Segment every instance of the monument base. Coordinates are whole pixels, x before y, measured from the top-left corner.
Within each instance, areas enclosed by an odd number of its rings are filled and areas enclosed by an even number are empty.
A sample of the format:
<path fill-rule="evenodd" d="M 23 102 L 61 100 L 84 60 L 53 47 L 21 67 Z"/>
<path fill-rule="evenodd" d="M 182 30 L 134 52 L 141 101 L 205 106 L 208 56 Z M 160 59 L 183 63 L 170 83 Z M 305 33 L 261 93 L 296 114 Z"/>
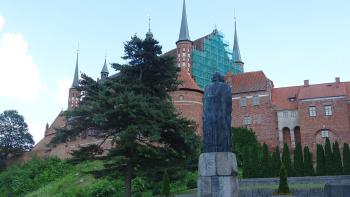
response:
<path fill-rule="evenodd" d="M 198 188 L 198 197 L 237 197 L 238 195 L 237 163 L 235 154 L 230 152 L 213 152 L 209 153 L 202 153 L 199 158 L 199 176 L 197 184 Z"/>

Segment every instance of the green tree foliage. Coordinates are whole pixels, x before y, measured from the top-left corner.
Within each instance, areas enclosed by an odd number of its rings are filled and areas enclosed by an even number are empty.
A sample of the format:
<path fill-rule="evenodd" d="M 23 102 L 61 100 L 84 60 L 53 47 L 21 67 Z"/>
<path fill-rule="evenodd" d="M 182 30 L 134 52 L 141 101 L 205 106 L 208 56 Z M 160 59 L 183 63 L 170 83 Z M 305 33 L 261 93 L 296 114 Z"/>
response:
<path fill-rule="evenodd" d="M 303 176 L 304 174 L 304 163 L 302 151 L 302 147 L 300 143 L 297 143 L 297 144 L 294 150 L 294 168 L 295 176 Z"/>
<path fill-rule="evenodd" d="M 278 145 L 275 149 L 275 151 L 272 155 L 272 167 L 271 172 L 272 170 L 272 175 L 273 177 L 277 177 L 279 176 L 279 172 L 281 167 L 281 160 L 280 153 Z"/>
<path fill-rule="evenodd" d="M 333 143 L 333 160 L 332 158 L 333 164 L 334 173 L 335 175 L 339 175 L 343 174 L 343 166 L 340 153 L 339 146 L 338 142 L 336 141 L 337 142 Z"/>
<path fill-rule="evenodd" d="M 289 194 L 289 189 L 287 177 L 287 173 L 286 169 L 283 163 L 281 166 L 281 167 L 279 175 L 279 183 L 278 192 L 276 193 L 281 194 Z"/>
<path fill-rule="evenodd" d="M 243 153 L 244 157 L 243 158 L 243 178 L 249 178 L 253 177 L 252 172 L 253 172 L 251 158 L 251 151 L 249 147 L 245 147 Z"/>
<path fill-rule="evenodd" d="M 0 196 L 23 196 L 27 193 L 35 190 L 46 185 L 60 177 L 68 173 L 73 167 L 66 162 L 56 158 L 50 158 L 43 160 L 34 158 L 26 163 L 22 165 L 15 165 L 8 167 L 6 171 L 2 172 L 0 175 Z"/>
<path fill-rule="evenodd" d="M 292 176 L 294 175 L 292 165 L 289 149 L 288 145 L 286 144 L 284 144 L 282 156 L 282 162 L 284 165 L 286 169 L 287 173 L 288 176 Z"/>
<path fill-rule="evenodd" d="M 262 150 L 261 171 L 261 177 L 271 177 L 272 175 L 271 166 L 272 168 L 271 161 L 271 156 L 268 149 L 268 147 L 264 142 Z"/>
<path fill-rule="evenodd" d="M 325 163 L 326 175 L 334 175 L 335 173 L 333 163 L 333 155 L 331 147 L 331 144 L 329 138 L 326 138 L 325 143 Z"/>
<path fill-rule="evenodd" d="M 161 196 L 164 197 L 168 197 L 170 194 L 170 181 L 167 171 L 165 171 L 163 177 L 162 183 Z"/>
<path fill-rule="evenodd" d="M 175 89 L 179 83 L 177 79 L 177 68 L 173 57 L 160 56 L 161 47 L 156 40 L 151 37 L 144 39 L 133 36 L 130 41 L 125 43 L 125 54 L 124 58 L 128 63 L 124 65 L 118 64 L 113 64 L 114 68 L 120 72 L 119 76 L 100 83 L 85 75 L 82 76 L 80 89 L 84 94 L 79 108 L 66 113 L 69 127 L 58 131 L 52 143 L 62 142 L 89 129 L 95 130 L 96 136 L 105 140 L 111 138 L 114 145 L 108 157 L 114 162 L 113 168 L 124 174 L 125 180 L 125 196 L 131 196 L 131 181 L 134 174 L 141 174 L 145 176 L 152 177 L 163 168 L 171 163 L 175 163 L 179 166 L 183 165 L 188 158 L 197 157 L 199 148 L 199 139 L 195 132 L 196 127 L 194 122 L 180 116 L 173 106 L 168 92 Z"/>
<path fill-rule="evenodd" d="M 305 146 L 304 149 L 304 164 L 303 169 L 304 169 L 303 171 L 305 176 L 312 176 L 314 175 L 314 171 L 312 158 L 312 154 L 309 150 L 308 146 Z"/>
<path fill-rule="evenodd" d="M 343 150 L 343 156 L 344 170 L 344 174 L 349 175 L 350 175 L 350 154 L 349 145 L 346 143 L 344 143 Z"/>
<path fill-rule="evenodd" d="M 28 131 L 28 127 L 24 120 L 24 117 L 15 110 L 7 110 L 0 114 L 0 160 L 3 161 L 9 158 L 9 154 L 13 155 L 21 153 L 26 151 L 30 151 L 33 148 L 34 142 L 32 135 Z"/>
<path fill-rule="evenodd" d="M 317 151 L 316 168 L 316 174 L 320 176 L 326 175 L 326 171 L 325 156 L 324 150 L 322 145 L 321 144 L 317 144 Z"/>
<path fill-rule="evenodd" d="M 238 166 L 242 166 L 243 165 L 244 155 L 244 151 L 246 148 L 247 147 L 255 146 L 259 146 L 259 143 L 255 134 L 251 129 L 239 127 L 237 128 L 232 128 L 233 135 L 232 136 L 232 152 L 234 152 L 236 154 Z"/>

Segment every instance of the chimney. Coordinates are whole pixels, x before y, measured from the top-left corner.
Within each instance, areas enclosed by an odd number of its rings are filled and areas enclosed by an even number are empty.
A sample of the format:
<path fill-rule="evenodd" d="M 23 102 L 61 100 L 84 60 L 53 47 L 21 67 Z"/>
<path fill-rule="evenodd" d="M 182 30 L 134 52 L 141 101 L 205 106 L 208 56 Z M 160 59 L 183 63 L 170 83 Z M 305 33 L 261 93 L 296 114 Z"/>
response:
<path fill-rule="evenodd" d="M 309 80 L 304 80 L 304 87 L 308 87 L 309 85 Z"/>
<path fill-rule="evenodd" d="M 336 83 L 340 83 L 340 77 L 335 77 L 335 81 Z"/>

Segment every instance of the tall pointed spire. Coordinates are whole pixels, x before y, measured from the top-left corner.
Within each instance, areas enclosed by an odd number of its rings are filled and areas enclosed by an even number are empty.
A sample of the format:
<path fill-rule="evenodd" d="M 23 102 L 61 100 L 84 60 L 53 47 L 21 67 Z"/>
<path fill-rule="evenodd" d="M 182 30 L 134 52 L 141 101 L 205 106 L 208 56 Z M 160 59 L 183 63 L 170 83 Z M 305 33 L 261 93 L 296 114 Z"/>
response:
<path fill-rule="evenodd" d="M 71 88 L 77 88 L 79 85 L 79 70 L 78 66 L 79 62 L 79 47 L 78 47 L 76 60 L 76 64 L 74 76 L 73 82 Z"/>
<path fill-rule="evenodd" d="M 151 31 L 151 20 L 150 15 L 148 21 L 149 19 L 148 23 L 149 21 L 148 26 L 148 32 L 146 34 L 146 38 L 152 38 L 153 37 L 153 33 Z"/>
<path fill-rule="evenodd" d="M 187 19 L 186 8 L 186 4 L 185 0 L 183 0 L 183 7 L 182 18 L 180 31 L 179 38 L 178 42 L 179 41 L 190 41 L 189 31 L 188 28 Z"/>
<path fill-rule="evenodd" d="M 107 64 L 106 60 L 106 56 L 105 55 L 105 59 L 103 67 L 101 71 L 101 78 L 102 80 L 108 78 L 109 73 Z"/>
<path fill-rule="evenodd" d="M 233 53 L 233 57 L 235 62 L 237 62 L 242 63 L 240 51 L 238 41 L 237 31 L 236 22 L 236 17 L 234 17 L 235 21 L 235 29 L 234 38 Z"/>

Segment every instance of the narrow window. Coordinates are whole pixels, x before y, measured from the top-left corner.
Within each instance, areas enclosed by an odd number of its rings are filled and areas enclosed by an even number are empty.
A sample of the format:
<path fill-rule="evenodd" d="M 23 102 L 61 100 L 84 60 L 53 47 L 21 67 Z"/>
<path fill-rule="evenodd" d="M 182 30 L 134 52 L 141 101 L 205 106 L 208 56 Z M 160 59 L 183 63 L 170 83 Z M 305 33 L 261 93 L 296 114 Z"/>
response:
<path fill-rule="evenodd" d="M 321 137 L 324 138 L 328 138 L 329 136 L 329 131 L 327 130 L 322 130 L 321 133 Z"/>
<path fill-rule="evenodd" d="M 283 118 L 288 118 L 288 112 L 286 111 L 284 112 L 283 113 Z"/>
<path fill-rule="evenodd" d="M 314 106 L 310 106 L 309 109 L 309 116 L 311 117 L 315 117 L 316 115 L 316 107 Z"/>
<path fill-rule="evenodd" d="M 252 120 L 250 116 L 245 116 L 243 120 L 243 125 L 250 125 L 252 122 Z"/>
<path fill-rule="evenodd" d="M 241 98 L 240 101 L 240 107 L 246 107 L 247 105 L 247 98 L 243 97 L 245 98 Z"/>
<path fill-rule="evenodd" d="M 326 106 L 324 106 L 324 115 L 327 116 L 332 116 L 332 106 L 328 105 Z"/>
<path fill-rule="evenodd" d="M 253 99 L 253 105 L 256 106 L 260 104 L 260 97 L 258 96 L 254 96 Z"/>

